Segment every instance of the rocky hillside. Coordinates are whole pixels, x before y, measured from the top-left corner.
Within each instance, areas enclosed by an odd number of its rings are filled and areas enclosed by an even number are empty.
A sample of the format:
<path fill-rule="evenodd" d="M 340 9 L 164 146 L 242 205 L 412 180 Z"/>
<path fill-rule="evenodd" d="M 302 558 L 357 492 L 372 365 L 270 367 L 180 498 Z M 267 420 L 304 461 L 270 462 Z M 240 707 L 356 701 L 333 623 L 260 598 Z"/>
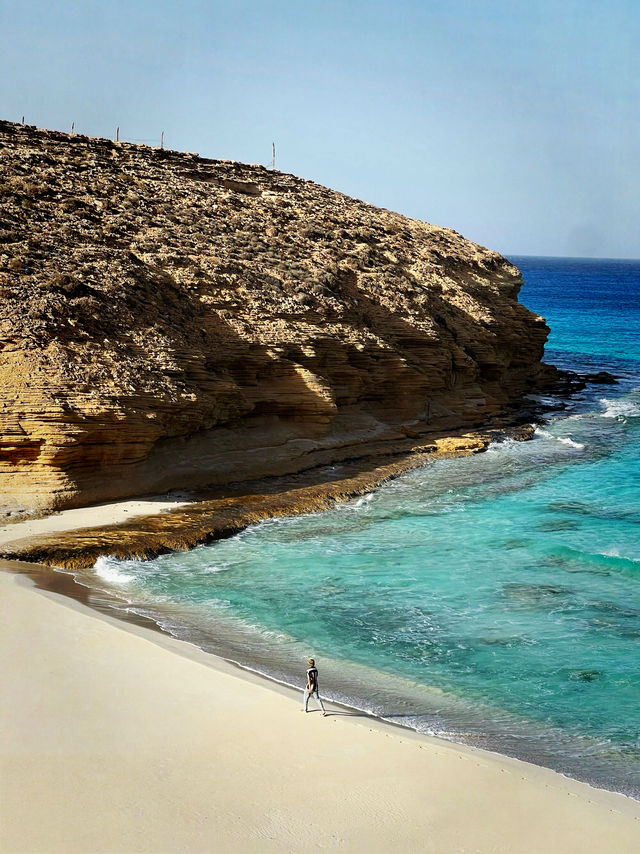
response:
<path fill-rule="evenodd" d="M 0 122 L 0 506 L 9 513 L 76 506 L 112 498 L 280 474 L 403 446 L 423 434 L 483 424 L 508 415 L 518 398 L 550 375 L 540 363 L 548 327 L 517 301 L 521 275 L 508 261 L 451 231 L 383 210 L 302 179 L 260 167 Z"/>

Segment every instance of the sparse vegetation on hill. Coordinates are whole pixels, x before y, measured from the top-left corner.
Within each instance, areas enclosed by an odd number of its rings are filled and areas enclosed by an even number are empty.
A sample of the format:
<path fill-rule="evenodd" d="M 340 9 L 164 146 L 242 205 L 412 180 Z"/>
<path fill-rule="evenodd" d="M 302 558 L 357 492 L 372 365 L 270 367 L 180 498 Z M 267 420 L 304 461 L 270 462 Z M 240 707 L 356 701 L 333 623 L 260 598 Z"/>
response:
<path fill-rule="evenodd" d="M 520 273 L 504 259 L 453 232 L 374 207 L 308 181 L 259 167 L 0 122 L 0 488 L 6 510 L 28 512 L 177 487 L 242 480 L 407 446 L 426 432 L 481 424 L 507 413 L 519 396 L 549 375 L 540 361 L 547 332 L 544 322 L 517 303 Z"/>

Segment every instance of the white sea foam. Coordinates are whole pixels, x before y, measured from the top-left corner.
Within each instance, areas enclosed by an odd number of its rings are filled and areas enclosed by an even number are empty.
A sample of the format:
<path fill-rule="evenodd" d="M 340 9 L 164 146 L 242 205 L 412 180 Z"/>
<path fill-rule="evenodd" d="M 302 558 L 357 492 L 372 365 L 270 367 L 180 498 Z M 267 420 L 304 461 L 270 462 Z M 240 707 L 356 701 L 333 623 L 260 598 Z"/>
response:
<path fill-rule="evenodd" d="M 625 419 L 631 417 L 636 417 L 640 416 L 640 405 L 630 400 L 620 399 L 615 400 L 603 398 L 598 402 L 603 406 L 605 411 L 602 413 L 602 417 L 609 418 L 618 418 Z"/>
<path fill-rule="evenodd" d="M 569 437 L 555 437 L 558 441 L 562 443 L 578 449 L 584 449 L 584 444 L 577 442 Z"/>
<path fill-rule="evenodd" d="M 504 452 L 514 447 L 514 446 L 522 444 L 511 438 L 507 438 L 502 440 L 491 442 L 487 448 L 486 453 L 497 453 Z"/>
<path fill-rule="evenodd" d="M 134 580 L 135 576 L 124 572 L 118 562 L 116 558 L 109 556 L 100 556 L 97 560 L 94 566 L 94 570 L 99 577 L 111 584 L 116 584 L 120 585 L 127 584 Z"/>
<path fill-rule="evenodd" d="M 205 575 L 228 571 L 231 568 L 227 565 L 216 565 L 210 566 L 203 567 L 198 570 L 200 574 L 204 574 Z"/>
<path fill-rule="evenodd" d="M 640 558 L 632 557 L 622 554 L 619 549 L 613 547 L 609 549 L 600 553 L 603 557 L 611 557 L 629 561 L 635 563 L 640 563 Z"/>
<path fill-rule="evenodd" d="M 538 436 L 556 441 L 571 447 L 578 449 L 584 449 L 584 444 L 577 442 L 569 437 L 557 436 L 541 428 L 537 428 L 535 432 Z"/>
<path fill-rule="evenodd" d="M 353 505 L 354 508 L 356 509 L 371 501 L 374 497 L 374 493 L 369 493 L 357 499 Z"/>

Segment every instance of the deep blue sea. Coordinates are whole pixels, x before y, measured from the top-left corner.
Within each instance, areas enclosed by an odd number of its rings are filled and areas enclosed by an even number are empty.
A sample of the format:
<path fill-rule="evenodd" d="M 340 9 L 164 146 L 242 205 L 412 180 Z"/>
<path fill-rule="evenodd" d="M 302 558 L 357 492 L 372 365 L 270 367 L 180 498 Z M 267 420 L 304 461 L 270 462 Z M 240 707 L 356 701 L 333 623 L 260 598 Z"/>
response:
<path fill-rule="evenodd" d="M 578 371 L 609 371 L 619 377 L 619 385 L 591 386 L 548 417 L 531 442 L 504 441 L 478 456 L 432 462 L 359 499 L 325 513 L 266 522 L 215 544 L 145 562 L 99 559 L 91 582 L 125 598 L 131 609 L 151 616 L 168 631 L 281 681 L 302 686 L 307 655 L 318 659 L 323 695 L 413 728 L 533 761 L 606 788 L 640 797 L 640 261 L 617 261 L 513 257 L 524 276 L 520 301 L 546 318 L 551 331 L 545 360 Z"/>

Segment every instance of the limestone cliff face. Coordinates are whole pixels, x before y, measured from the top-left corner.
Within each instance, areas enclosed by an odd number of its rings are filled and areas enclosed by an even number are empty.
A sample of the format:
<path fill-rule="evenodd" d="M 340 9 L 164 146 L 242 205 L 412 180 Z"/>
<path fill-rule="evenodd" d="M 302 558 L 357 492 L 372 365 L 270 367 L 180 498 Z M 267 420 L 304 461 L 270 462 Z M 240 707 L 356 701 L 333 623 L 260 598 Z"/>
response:
<path fill-rule="evenodd" d="M 548 329 L 543 321 L 517 302 L 521 275 L 504 259 L 453 232 L 368 205 L 308 181 L 260 167 L 0 123 L 0 506 L 8 512 L 76 506 L 117 497 L 280 474 L 378 451 L 420 433 L 483 424 L 505 413 L 519 396 L 549 376 L 540 361 Z"/>

